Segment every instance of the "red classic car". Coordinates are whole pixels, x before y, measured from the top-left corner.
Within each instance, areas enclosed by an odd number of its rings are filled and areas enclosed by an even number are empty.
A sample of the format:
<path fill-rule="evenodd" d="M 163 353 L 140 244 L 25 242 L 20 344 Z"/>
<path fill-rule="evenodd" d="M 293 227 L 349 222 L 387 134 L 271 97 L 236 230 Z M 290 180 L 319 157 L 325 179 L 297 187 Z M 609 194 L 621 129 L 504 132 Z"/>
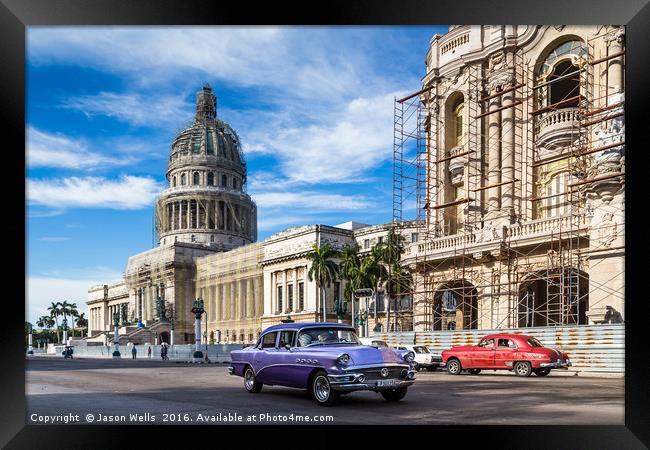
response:
<path fill-rule="evenodd" d="M 478 374 L 482 369 L 503 370 L 509 370 L 514 371 L 516 375 L 526 377 L 534 373 L 539 376 L 547 376 L 553 368 L 568 368 L 571 364 L 567 354 L 558 350 L 545 347 L 535 338 L 531 336 L 518 334 L 491 334 L 482 338 L 477 346 L 457 346 L 442 352 L 443 362 L 446 366 L 449 374 L 456 375 L 465 370 L 472 374 Z"/>

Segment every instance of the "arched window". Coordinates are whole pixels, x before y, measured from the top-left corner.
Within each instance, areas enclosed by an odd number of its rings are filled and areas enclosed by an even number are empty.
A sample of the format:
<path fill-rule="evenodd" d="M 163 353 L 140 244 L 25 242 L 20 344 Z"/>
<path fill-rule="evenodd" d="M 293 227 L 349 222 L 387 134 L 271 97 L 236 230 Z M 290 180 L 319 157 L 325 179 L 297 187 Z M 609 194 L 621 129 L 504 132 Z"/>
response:
<path fill-rule="evenodd" d="M 235 189 L 236 191 L 238 184 L 237 179 L 233 177 L 233 189 Z"/>
<path fill-rule="evenodd" d="M 222 181 L 221 185 L 224 187 L 227 187 L 227 177 L 224 173 L 222 176 Z"/>
<path fill-rule="evenodd" d="M 183 173 L 181 176 L 181 184 L 182 186 L 186 185 L 186 174 Z"/>
<path fill-rule="evenodd" d="M 199 183 L 200 175 L 199 177 L 199 172 L 194 172 L 193 175 L 193 185 L 198 185 Z"/>
<path fill-rule="evenodd" d="M 207 185 L 212 186 L 210 185 L 214 185 L 214 175 L 211 171 L 207 176 Z"/>
<path fill-rule="evenodd" d="M 464 96 L 460 93 L 454 93 L 448 98 L 446 106 L 446 113 L 447 117 L 446 122 L 446 131 L 447 149 L 451 149 L 454 147 L 464 144 L 465 127 L 464 124 L 464 113 L 465 109 Z"/>
<path fill-rule="evenodd" d="M 176 187 L 176 176 L 173 176 L 172 179 L 172 187 Z"/>
<path fill-rule="evenodd" d="M 537 92 L 537 108 L 553 105 L 553 109 L 559 109 L 577 107 L 579 103 L 580 87 L 580 71 L 587 58 L 587 47 L 581 40 L 571 40 L 558 45 L 549 52 L 540 66 L 536 75 L 536 85 L 544 85 Z"/>

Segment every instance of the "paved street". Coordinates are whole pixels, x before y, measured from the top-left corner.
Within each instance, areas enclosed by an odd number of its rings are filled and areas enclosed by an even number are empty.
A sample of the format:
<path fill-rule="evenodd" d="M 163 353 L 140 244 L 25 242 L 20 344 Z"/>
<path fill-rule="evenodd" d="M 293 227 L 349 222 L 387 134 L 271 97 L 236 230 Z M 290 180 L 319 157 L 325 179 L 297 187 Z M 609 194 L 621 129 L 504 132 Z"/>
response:
<path fill-rule="evenodd" d="M 85 416 L 91 413 L 94 423 L 156 424 L 214 423 L 254 423 L 295 424 L 315 421 L 339 424 L 353 423 L 378 424 L 605 424 L 624 425 L 624 380 L 620 378 L 603 378 L 556 376 L 520 378 L 506 372 L 490 372 L 478 375 L 451 376 L 443 372 L 421 372 L 405 398 L 400 403 L 386 403 L 379 394 L 371 392 L 357 392 L 344 397 L 337 406 L 326 408 L 316 405 L 304 391 L 287 388 L 265 386 L 260 394 L 250 394 L 245 391 L 242 378 L 227 375 L 227 365 L 181 364 L 176 362 L 84 359 L 67 360 L 42 357 L 28 360 L 26 373 L 27 423 L 63 422 L 88 423 Z M 110 422 L 99 415 L 116 416 Z"/>

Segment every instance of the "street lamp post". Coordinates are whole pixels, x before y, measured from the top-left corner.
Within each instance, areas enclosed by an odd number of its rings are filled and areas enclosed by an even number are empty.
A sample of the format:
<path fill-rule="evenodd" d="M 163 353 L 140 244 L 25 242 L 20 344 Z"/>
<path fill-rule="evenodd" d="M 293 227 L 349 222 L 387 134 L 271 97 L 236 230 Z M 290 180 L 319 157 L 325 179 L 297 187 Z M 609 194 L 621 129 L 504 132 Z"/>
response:
<path fill-rule="evenodd" d="M 371 288 L 363 288 L 357 289 L 353 292 L 354 297 L 365 297 L 365 310 L 363 320 L 359 321 L 359 325 L 362 327 L 366 326 L 362 330 L 365 338 L 368 336 L 368 311 L 369 307 L 368 302 L 368 297 L 374 297 L 375 293 L 375 290 Z M 359 313 L 361 316 L 361 311 Z M 376 307 L 376 301 L 375 304 Z"/>
<path fill-rule="evenodd" d="M 115 349 L 112 355 L 114 359 L 115 358 L 121 358 L 121 355 L 119 349 L 119 329 L 120 313 L 116 311 L 113 315 L 114 327 L 114 339 Z"/>
<path fill-rule="evenodd" d="M 195 314 L 195 351 L 193 355 L 194 362 L 200 362 L 204 356 L 201 350 L 201 317 L 205 310 L 204 307 L 204 302 L 202 298 L 197 298 L 194 302 L 192 307 L 191 312 Z"/>
<path fill-rule="evenodd" d="M 64 345 L 68 346 L 68 333 L 67 335 L 68 328 L 67 323 L 67 319 L 68 318 L 64 317 L 62 322 L 63 336 L 63 341 Z"/>
<path fill-rule="evenodd" d="M 173 347 L 174 343 L 174 318 L 172 317 L 170 322 L 170 346 Z"/>
<path fill-rule="evenodd" d="M 29 355 L 33 355 L 33 346 L 32 342 L 33 338 L 32 332 L 33 334 L 33 329 L 30 324 L 29 328 L 28 341 L 28 349 L 27 354 Z"/>

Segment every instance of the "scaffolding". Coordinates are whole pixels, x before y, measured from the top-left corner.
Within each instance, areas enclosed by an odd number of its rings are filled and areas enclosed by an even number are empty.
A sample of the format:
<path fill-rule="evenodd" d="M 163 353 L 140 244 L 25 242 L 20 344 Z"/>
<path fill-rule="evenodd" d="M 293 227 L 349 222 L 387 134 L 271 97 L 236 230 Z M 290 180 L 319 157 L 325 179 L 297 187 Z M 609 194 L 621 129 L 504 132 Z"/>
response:
<path fill-rule="evenodd" d="M 504 52 L 505 65 L 495 68 L 485 61 L 466 65 L 455 80 L 429 80 L 422 90 L 394 102 L 393 228 L 417 227 L 419 239 L 403 256 L 414 277 L 413 289 L 404 295 L 412 299 L 412 309 L 396 315 L 395 321 L 402 321 L 401 326 L 388 324 L 387 329 L 409 329 L 430 330 L 574 325 L 587 323 L 587 308 L 605 307 L 588 301 L 595 289 L 622 298 L 623 290 L 590 281 L 588 273 L 606 259 L 594 261 L 588 257 L 601 251 L 624 252 L 624 248 L 600 244 L 592 237 L 615 234 L 622 223 L 590 228 L 589 192 L 595 182 L 610 180 L 624 183 L 624 159 L 619 171 L 598 175 L 594 159 L 606 152 L 624 151 L 624 135 L 600 134 L 595 127 L 612 124 L 623 116 L 624 99 L 621 92 L 612 92 L 598 65 L 615 60 L 623 66 L 625 50 L 604 56 L 595 54 L 595 40 L 610 38 L 617 30 L 601 31 L 588 42 L 570 41 L 557 56 L 559 61 L 568 54 L 575 57 L 559 71 L 538 79 L 522 48 L 514 47 Z M 460 91 L 470 120 L 464 126 L 464 139 L 448 146 L 449 112 L 439 102 Z M 555 155 L 541 154 L 537 144 L 543 129 L 558 125 L 565 127 L 565 141 Z M 489 212 L 496 205 L 508 205 L 512 215 L 508 224 L 501 229 L 492 228 Z M 501 88 L 487 92 L 487 79 L 506 79 Z M 549 97 L 551 86 L 572 86 L 559 96 Z M 499 147 L 499 167 L 490 162 L 493 146 Z M 539 180 L 553 172 L 554 187 Z M 462 179 L 462 185 L 451 189 L 453 176 Z M 616 206 L 603 206 L 613 210 L 603 214 L 620 214 Z M 530 234 L 544 239 L 526 239 Z"/>

